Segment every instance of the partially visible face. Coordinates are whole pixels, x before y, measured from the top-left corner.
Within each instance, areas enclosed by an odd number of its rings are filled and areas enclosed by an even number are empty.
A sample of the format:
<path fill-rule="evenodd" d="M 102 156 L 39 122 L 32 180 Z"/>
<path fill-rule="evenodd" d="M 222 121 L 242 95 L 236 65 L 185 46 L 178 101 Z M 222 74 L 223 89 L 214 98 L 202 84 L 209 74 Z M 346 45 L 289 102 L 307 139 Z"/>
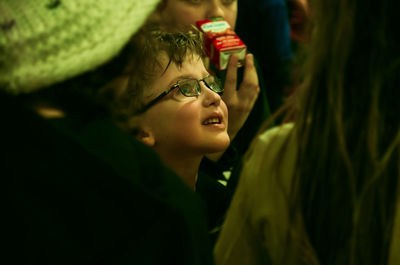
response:
<path fill-rule="evenodd" d="M 162 23 L 171 29 L 180 30 L 186 30 L 190 24 L 196 25 L 196 21 L 212 18 L 221 17 L 229 23 L 233 29 L 235 27 L 237 12 L 237 0 L 164 0 L 163 4 L 159 12 L 158 10 Z"/>
<path fill-rule="evenodd" d="M 195 97 L 186 97 L 176 88 L 144 113 L 143 125 L 152 133 L 155 139 L 155 143 L 154 148 L 162 153 L 168 154 L 172 152 L 176 153 L 202 155 L 209 153 L 219 152 L 225 150 L 229 144 L 230 140 L 227 132 L 228 120 L 228 114 L 227 107 L 219 95 L 205 86 L 204 82 L 200 82 L 201 86 L 201 92 L 199 96 Z M 163 75 L 158 79 L 147 89 L 145 94 L 146 102 L 150 101 L 171 87 L 179 80 L 183 78 L 190 78 L 201 79 L 209 75 L 204 66 L 203 62 L 199 56 L 187 56 L 181 67 L 179 67 L 172 62 Z M 163 56 L 164 66 L 167 62 L 166 56 Z"/>

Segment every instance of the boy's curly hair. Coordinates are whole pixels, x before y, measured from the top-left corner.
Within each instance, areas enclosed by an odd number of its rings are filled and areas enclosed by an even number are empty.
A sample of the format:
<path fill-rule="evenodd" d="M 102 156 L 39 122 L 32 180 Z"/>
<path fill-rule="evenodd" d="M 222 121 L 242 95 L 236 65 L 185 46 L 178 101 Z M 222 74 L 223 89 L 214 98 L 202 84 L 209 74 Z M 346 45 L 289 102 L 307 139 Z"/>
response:
<path fill-rule="evenodd" d="M 100 101 L 103 101 L 114 117 L 122 127 L 126 127 L 129 119 L 136 114 L 144 106 L 144 91 L 152 82 L 166 71 L 171 63 L 175 63 L 179 68 L 187 55 L 197 55 L 204 59 L 203 42 L 200 32 L 195 28 L 191 31 L 187 33 L 177 32 L 169 32 L 163 31 L 158 25 L 146 25 L 134 35 L 129 43 L 121 53 L 120 56 L 128 56 L 128 62 L 122 75 L 111 82 L 101 89 L 99 95 Z M 164 66 L 161 60 L 161 54 L 166 54 L 169 60 L 167 66 Z"/>

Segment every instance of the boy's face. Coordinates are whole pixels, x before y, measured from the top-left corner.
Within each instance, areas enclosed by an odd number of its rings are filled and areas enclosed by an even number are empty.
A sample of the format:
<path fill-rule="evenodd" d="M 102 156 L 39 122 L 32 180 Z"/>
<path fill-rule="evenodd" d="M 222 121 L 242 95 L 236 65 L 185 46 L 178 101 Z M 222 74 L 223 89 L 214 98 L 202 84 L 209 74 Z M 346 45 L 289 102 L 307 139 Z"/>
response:
<path fill-rule="evenodd" d="M 167 155 L 173 153 L 202 155 L 225 150 L 229 144 L 230 140 L 227 132 L 228 120 L 228 114 L 227 107 L 219 95 L 205 86 L 204 82 L 200 82 L 201 88 L 201 92 L 199 96 L 189 97 L 184 96 L 177 87 L 161 100 L 147 110 L 144 114 L 141 127 L 150 132 L 154 140 L 154 147 L 159 153 Z M 145 103 L 149 102 L 165 91 L 172 87 L 179 80 L 183 78 L 193 78 L 199 80 L 209 75 L 205 68 L 203 63 L 199 56 L 187 56 L 180 68 L 175 63 L 171 63 L 167 69 L 145 92 Z M 168 61 L 165 55 L 162 55 L 164 68 Z M 207 124 L 212 118 L 217 118 L 219 122 Z"/>
<path fill-rule="evenodd" d="M 196 21 L 210 18 L 221 17 L 225 19 L 230 24 L 232 28 L 235 28 L 237 13 L 237 0 L 164 0 L 163 4 L 160 10 L 158 11 L 161 19 L 161 22 L 171 29 L 180 30 L 186 30 L 190 24 L 196 25 Z"/>

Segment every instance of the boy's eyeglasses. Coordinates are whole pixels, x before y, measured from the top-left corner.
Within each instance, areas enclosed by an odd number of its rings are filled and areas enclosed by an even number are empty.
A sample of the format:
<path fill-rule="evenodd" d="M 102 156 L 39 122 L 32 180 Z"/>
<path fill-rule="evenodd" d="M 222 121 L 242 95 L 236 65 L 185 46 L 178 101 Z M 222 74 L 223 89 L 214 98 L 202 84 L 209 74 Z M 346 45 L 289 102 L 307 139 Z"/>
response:
<path fill-rule="evenodd" d="M 183 95 L 187 97 L 192 97 L 200 95 L 201 91 L 201 87 L 200 82 L 203 81 L 206 86 L 211 90 L 221 95 L 223 93 L 224 89 L 221 84 L 220 80 L 214 76 L 211 75 L 199 80 L 191 78 L 185 78 L 180 80 L 167 90 L 151 101 L 139 110 L 136 114 L 141 114 L 147 110 L 176 88 L 178 88 Z"/>

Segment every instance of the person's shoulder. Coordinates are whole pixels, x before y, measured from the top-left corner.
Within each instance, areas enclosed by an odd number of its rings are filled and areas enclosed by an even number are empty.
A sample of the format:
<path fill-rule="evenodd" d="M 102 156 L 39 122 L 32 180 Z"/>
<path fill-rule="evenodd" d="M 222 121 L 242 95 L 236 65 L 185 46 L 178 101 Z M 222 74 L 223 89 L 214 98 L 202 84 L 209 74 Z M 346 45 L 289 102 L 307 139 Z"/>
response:
<path fill-rule="evenodd" d="M 293 129 L 294 125 L 294 124 L 290 122 L 291 123 L 284 123 L 284 124 L 273 127 L 268 130 L 267 130 L 261 134 L 261 136 L 266 137 L 273 135 L 287 135 Z"/>
<path fill-rule="evenodd" d="M 250 149 L 246 156 L 242 175 L 247 175 L 247 181 L 254 183 L 248 185 L 258 185 L 265 182 L 275 186 L 276 179 L 281 179 L 285 184 L 290 183 L 290 180 L 296 159 L 297 151 L 296 153 L 297 147 L 293 123 L 289 123 L 280 126 L 274 127 L 261 134 L 254 140 Z M 279 177 L 275 176 L 279 172 Z"/>
<path fill-rule="evenodd" d="M 275 146 L 277 147 L 281 146 L 288 138 L 288 137 L 291 133 L 293 131 L 294 125 L 293 123 L 287 123 L 282 125 L 274 127 L 264 132 L 257 137 L 256 142 L 257 142 L 256 146 L 265 145 L 271 146 L 271 144 L 273 148 Z"/>

